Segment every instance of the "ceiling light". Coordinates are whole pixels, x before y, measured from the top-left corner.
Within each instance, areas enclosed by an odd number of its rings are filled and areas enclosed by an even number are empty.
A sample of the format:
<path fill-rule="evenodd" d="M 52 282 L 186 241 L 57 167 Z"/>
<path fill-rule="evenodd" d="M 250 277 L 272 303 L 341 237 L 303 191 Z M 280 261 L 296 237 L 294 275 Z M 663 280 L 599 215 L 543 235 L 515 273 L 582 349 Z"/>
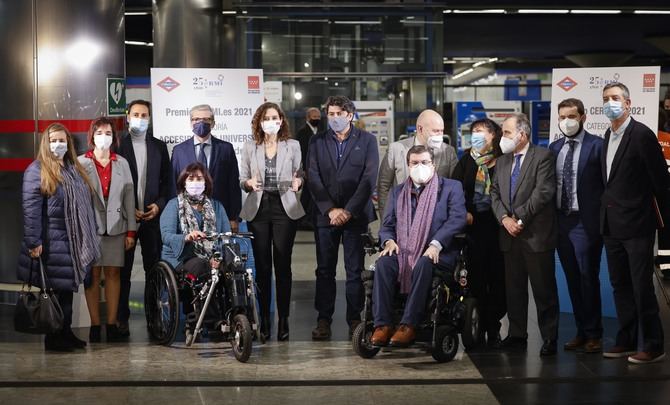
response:
<path fill-rule="evenodd" d="M 311 65 L 307 62 L 306 62 L 302 65 L 306 68 L 309 68 L 310 66 Z"/>
<path fill-rule="evenodd" d="M 124 15 L 129 16 L 135 16 L 146 15 L 150 15 L 151 13 L 147 11 L 132 11 L 130 12 L 125 12 Z"/>
<path fill-rule="evenodd" d="M 300 100 L 304 97 L 303 96 L 301 92 L 295 92 L 294 94 L 294 98 L 299 101 Z"/>
<path fill-rule="evenodd" d="M 128 41 L 128 40 L 124 42 L 126 43 L 124 44 L 128 45 L 147 46 L 151 46 L 155 45 L 151 42 L 137 41 Z"/>
<path fill-rule="evenodd" d="M 452 10 L 448 9 L 444 9 L 446 10 L 443 10 L 443 14 L 448 14 L 452 13 Z"/>
<path fill-rule="evenodd" d="M 502 14 L 506 13 L 506 9 L 484 9 L 480 10 L 453 10 L 454 13 L 459 14 L 479 14 L 483 13 L 490 14 Z"/>
<path fill-rule="evenodd" d="M 670 10 L 634 10 L 633 14 L 670 14 Z"/>
<path fill-rule="evenodd" d="M 586 9 L 580 10 L 576 10 L 575 9 L 571 10 L 572 15 L 573 14 L 619 14 L 623 12 L 620 10 L 606 10 L 608 9 L 600 10 Z"/>
<path fill-rule="evenodd" d="M 236 11 L 234 10 L 226 10 L 222 11 L 222 14 L 225 15 L 235 15 L 236 13 Z"/>
<path fill-rule="evenodd" d="M 520 14 L 566 14 L 570 12 L 570 10 L 566 9 L 519 9 L 518 12 Z"/>
<path fill-rule="evenodd" d="M 380 25 L 383 23 L 379 20 L 375 21 L 366 20 L 358 21 L 343 20 L 341 21 L 337 20 L 339 21 L 334 21 L 335 24 L 348 25 Z"/>
<path fill-rule="evenodd" d="M 469 68 L 457 74 L 452 76 L 452 80 L 456 80 L 469 74 L 473 72 L 474 70 L 473 68 Z"/>

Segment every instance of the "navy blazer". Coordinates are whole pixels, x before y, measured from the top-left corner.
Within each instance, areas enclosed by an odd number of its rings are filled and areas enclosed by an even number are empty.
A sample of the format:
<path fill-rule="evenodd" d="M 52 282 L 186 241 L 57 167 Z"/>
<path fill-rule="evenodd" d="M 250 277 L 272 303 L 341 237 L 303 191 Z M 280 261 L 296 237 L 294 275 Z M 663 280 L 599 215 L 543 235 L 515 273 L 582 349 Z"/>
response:
<path fill-rule="evenodd" d="M 438 241 L 443 247 L 440 253 L 440 261 L 453 266 L 458 253 L 458 247 L 453 242 L 453 236 L 464 231 L 466 224 L 466 214 L 465 199 L 462 184 L 458 181 L 439 177 L 438 196 L 424 251 L 432 240 Z M 396 231 L 397 220 L 396 216 L 398 197 L 402 189 L 407 183 L 403 183 L 394 187 L 390 193 L 383 221 L 379 233 L 379 239 L 382 243 L 387 240 L 391 239 L 397 242 Z"/>
<path fill-rule="evenodd" d="M 600 239 L 599 211 L 600 209 L 600 201 L 604 188 L 603 178 L 601 168 L 601 160 L 603 144 L 603 139 L 597 136 L 584 131 L 583 142 L 581 146 L 578 165 L 577 178 L 577 197 L 578 201 L 580 218 L 585 229 L 589 237 L 593 239 Z M 565 137 L 550 143 L 549 148 L 558 160 L 558 155 L 566 140 Z M 562 173 L 556 173 L 557 177 L 562 175 Z"/>
<path fill-rule="evenodd" d="M 645 125 L 632 118 L 624 133 L 613 159 L 610 175 L 608 180 L 606 167 L 607 151 L 611 130 L 606 131 L 601 160 L 601 168 L 605 188 L 601 200 L 600 221 L 602 234 L 625 239 L 650 235 L 654 233 L 658 223 L 653 201 L 654 196 L 658 200 L 661 210 L 668 211 L 668 190 L 670 183 L 670 177 L 660 144 L 654 132 Z M 662 212 L 666 221 L 670 218 L 666 212 Z"/>
<path fill-rule="evenodd" d="M 308 150 L 308 188 L 321 215 L 317 215 L 317 226 L 327 226 L 331 223 L 327 213 L 331 208 L 343 208 L 352 214 L 352 223 L 359 224 L 367 224 L 377 219 L 371 198 L 376 183 L 379 164 L 379 156 L 376 138 L 371 134 L 351 125 L 349 136 L 339 167 L 335 158 L 335 144 L 332 139 L 335 134 L 331 129 L 325 132 L 312 136 Z"/>
<path fill-rule="evenodd" d="M 133 181 L 135 194 L 136 208 L 146 212 L 148 205 L 156 203 L 162 213 L 167 201 L 174 196 L 173 183 L 171 176 L 170 158 L 168 152 L 166 144 L 162 141 L 153 137 L 150 131 L 146 133 L 146 151 L 147 155 L 146 170 L 146 182 L 143 202 L 137 201 L 138 172 L 131 135 L 127 134 L 123 139 L 117 151 L 118 154 L 122 156 L 128 161 Z"/>
<path fill-rule="evenodd" d="M 221 140 L 211 135 L 212 147 L 208 170 L 213 180 L 213 198 L 223 203 L 229 219 L 237 221 L 241 208 L 241 191 L 239 183 L 239 172 L 238 163 L 232 143 Z M 172 152 L 172 163 L 175 182 L 179 175 L 188 165 L 197 161 L 193 137 L 175 146 Z"/>

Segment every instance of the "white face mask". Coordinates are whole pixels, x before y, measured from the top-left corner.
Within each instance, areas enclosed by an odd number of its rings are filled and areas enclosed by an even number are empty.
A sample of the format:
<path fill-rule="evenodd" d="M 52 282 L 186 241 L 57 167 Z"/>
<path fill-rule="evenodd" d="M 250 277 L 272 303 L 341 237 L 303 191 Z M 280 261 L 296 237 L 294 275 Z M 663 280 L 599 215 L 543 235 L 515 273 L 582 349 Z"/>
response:
<path fill-rule="evenodd" d="M 427 146 L 434 149 L 439 149 L 441 146 L 443 142 L 443 136 L 441 135 L 433 135 L 428 138 L 427 142 Z"/>
<path fill-rule="evenodd" d="M 559 122 L 559 129 L 565 136 L 570 137 L 577 135 L 580 130 L 581 121 L 569 118 L 567 118 Z"/>
<path fill-rule="evenodd" d="M 149 120 L 138 117 L 131 117 L 129 120 L 129 129 L 131 134 L 136 135 L 140 135 L 146 132 L 148 128 L 149 124 Z"/>
<path fill-rule="evenodd" d="M 263 130 L 266 134 L 273 135 L 277 135 L 278 132 L 281 126 L 281 121 L 262 121 L 261 125 Z"/>
<path fill-rule="evenodd" d="M 185 182 L 185 189 L 188 194 L 193 197 L 199 197 L 204 193 L 205 189 L 205 182 L 203 181 L 189 181 Z"/>
<path fill-rule="evenodd" d="M 62 160 L 67 151 L 67 143 L 65 142 L 50 142 L 50 149 L 51 151 L 57 159 Z"/>
<path fill-rule="evenodd" d="M 507 154 L 513 152 L 516 148 L 518 144 L 518 136 L 513 139 L 508 138 L 503 136 L 500 141 L 500 147 L 503 154 Z"/>
<path fill-rule="evenodd" d="M 111 146 L 113 137 L 102 134 L 97 134 L 95 135 L 94 136 L 94 143 L 97 148 L 101 150 L 108 150 Z"/>
<path fill-rule="evenodd" d="M 432 177 L 434 172 L 434 168 L 430 165 L 420 164 L 410 168 L 410 176 L 413 182 L 417 184 L 422 185 L 428 182 Z"/>

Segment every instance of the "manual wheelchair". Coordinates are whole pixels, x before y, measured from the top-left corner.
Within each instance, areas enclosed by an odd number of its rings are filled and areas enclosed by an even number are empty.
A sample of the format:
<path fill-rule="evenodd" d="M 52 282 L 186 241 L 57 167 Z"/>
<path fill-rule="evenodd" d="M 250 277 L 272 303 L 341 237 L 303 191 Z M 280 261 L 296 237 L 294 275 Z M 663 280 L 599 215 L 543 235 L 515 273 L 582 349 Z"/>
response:
<path fill-rule="evenodd" d="M 210 257 L 220 262 L 220 266 L 197 274 L 187 271 L 181 264 L 175 269 L 166 261 L 159 261 L 146 277 L 145 298 L 145 314 L 150 338 L 158 344 L 171 345 L 175 340 L 180 319 L 180 297 L 187 300 L 184 304 L 184 309 L 193 308 L 186 314 L 185 331 L 185 345 L 191 346 L 199 334 L 204 335 L 210 330 L 221 332 L 223 337 L 231 342 L 235 358 L 241 362 L 246 362 L 250 357 L 254 335 L 259 341 L 264 342 L 260 330 L 255 287 L 252 270 L 246 267 L 247 255 L 242 253 L 238 241 L 244 238 L 252 238 L 251 233 L 211 233 L 206 239 L 221 242 Z"/>
<path fill-rule="evenodd" d="M 431 289 L 426 307 L 426 316 L 424 321 L 416 327 L 415 346 L 423 347 L 428 350 L 437 362 L 447 362 L 452 360 L 458 352 L 460 333 L 465 349 L 471 349 L 476 345 L 479 332 L 479 315 L 476 300 L 469 296 L 467 276 L 468 272 L 467 252 L 468 243 L 466 234 L 457 234 L 454 239 L 458 245 L 459 253 L 454 271 L 443 271 L 434 267 Z M 368 270 L 364 270 L 361 275 L 365 292 L 364 308 L 361 322 L 352 333 L 352 345 L 355 352 L 362 358 L 373 358 L 382 348 L 372 345 L 371 339 L 374 329 L 372 310 L 372 296 L 375 267 L 373 263 Z M 402 317 L 407 296 L 397 292 L 393 303 L 394 311 L 394 324 L 398 323 Z M 370 233 L 364 234 L 365 249 L 369 256 L 380 252 L 379 243 Z"/>

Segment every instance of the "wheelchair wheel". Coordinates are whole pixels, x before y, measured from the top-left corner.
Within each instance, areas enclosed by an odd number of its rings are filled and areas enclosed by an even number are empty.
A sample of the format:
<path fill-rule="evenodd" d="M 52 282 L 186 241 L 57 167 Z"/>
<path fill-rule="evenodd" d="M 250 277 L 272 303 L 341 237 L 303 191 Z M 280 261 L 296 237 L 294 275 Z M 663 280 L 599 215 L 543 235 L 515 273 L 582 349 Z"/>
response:
<path fill-rule="evenodd" d="M 233 319 L 233 323 L 230 337 L 233 350 L 236 359 L 241 362 L 247 362 L 250 356 L 252 348 L 252 331 L 251 326 L 246 316 L 242 314 L 238 314 Z"/>
<path fill-rule="evenodd" d="M 373 357 L 380 351 L 380 347 L 373 347 L 371 343 L 371 339 L 373 331 L 372 325 L 368 324 L 360 323 L 355 329 L 352 334 L 352 344 L 354 352 L 362 358 L 368 359 Z"/>
<path fill-rule="evenodd" d="M 467 351 L 475 347 L 478 341 L 480 325 L 480 315 L 476 299 L 474 298 L 467 298 L 464 300 L 465 306 L 465 310 L 463 326 L 461 333 L 463 344 Z"/>
<path fill-rule="evenodd" d="M 441 363 L 450 361 L 454 358 L 458 351 L 459 341 L 457 332 L 450 327 L 441 326 L 437 329 L 436 334 L 435 344 L 432 350 L 432 357 L 437 361 Z"/>
<path fill-rule="evenodd" d="M 147 327 L 150 338 L 159 344 L 166 345 L 170 345 L 175 339 L 179 323 L 179 297 L 177 283 L 171 266 L 167 262 L 160 261 L 154 267 L 146 276 L 145 294 L 144 299 Z"/>

